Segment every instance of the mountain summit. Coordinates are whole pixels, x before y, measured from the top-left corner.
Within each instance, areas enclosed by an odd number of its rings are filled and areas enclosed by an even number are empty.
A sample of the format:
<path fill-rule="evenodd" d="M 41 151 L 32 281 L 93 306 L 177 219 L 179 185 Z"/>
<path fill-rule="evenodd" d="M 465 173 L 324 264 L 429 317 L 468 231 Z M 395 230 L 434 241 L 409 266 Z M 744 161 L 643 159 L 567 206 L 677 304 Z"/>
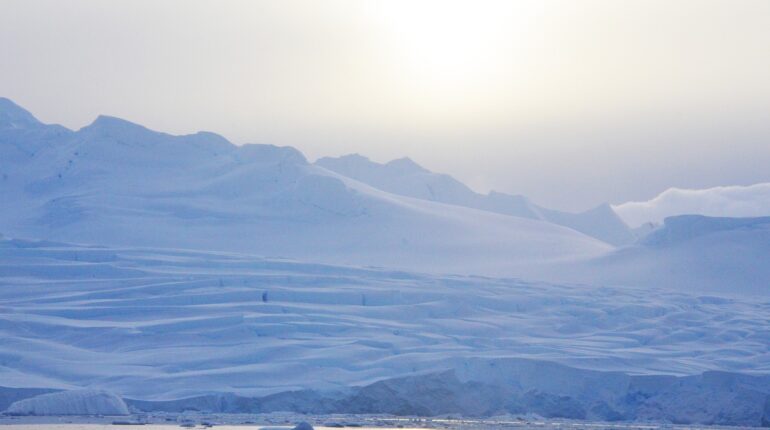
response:
<path fill-rule="evenodd" d="M 42 126 L 43 124 L 39 121 L 28 111 L 18 105 L 8 98 L 0 97 L 0 129 L 18 129 L 33 128 Z"/>
<path fill-rule="evenodd" d="M 486 195 L 477 193 L 450 175 L 431 172 L 408 158 L 397 159 L 384 164 L 376 163 L 356 153 L 340 157 L 325 157 L 316 161 L 317 165 L 391 193 L 433 201 L 483 210 L 518 217 L 541 220 L 567 227 L 613 245 L 625 245 L 634 241 L 635 237 L 629 228 L 614 212 L 610 206 L 606 204 L 582 213 L 571 213 L 553 210 L 537 206 L 524 196 L 511 195 L 493 191 Z"/>

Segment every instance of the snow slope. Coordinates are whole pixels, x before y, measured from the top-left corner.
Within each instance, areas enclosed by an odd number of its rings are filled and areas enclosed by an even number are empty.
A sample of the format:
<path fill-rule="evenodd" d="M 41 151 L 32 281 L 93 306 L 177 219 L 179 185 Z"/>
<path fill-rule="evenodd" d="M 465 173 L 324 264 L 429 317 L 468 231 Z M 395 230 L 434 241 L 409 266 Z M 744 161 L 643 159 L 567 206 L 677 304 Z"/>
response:
<path fill-rule="evenodd" d="M 659 223 L 668 217 L 689 214 L 702 215 L 714 217 L 753 217 L 770 216 L 770 183 L 761 183 L 748 186 L 728 186 L 705 189 L 686 189 L 672 188 L 667 190 L 649 201 L 629 202 L 614 206 L 615 211 L 630 225 L 637 226 L 647 223 Z"/>
<path fill-rule="evenodd" d="M 766 218 L 711 218 L 700 216 L 681 216 L 667 219 L 665 225 L 659 228 L 649 223 L 637 228 L 642 238 L 637 242 L 599 256 L 557 263 L 539 272 L 533 270 L 527 275 L 558 282 L 581 282 L 594 284 L 665 288 L 680 291 L 767 296 L 770 292 L 770 241 Z M 570 214 L 537 207 L 523 197 L 494 193 L 484 196 L 475 193 L 449 176 L 432 173 L 407 160 L 398 160 L 382 165 L 357 155 L 321 159 L 317 163 L 395 193 L 415 196 L 423 199 L 444 201 L 522 217 L 537 218 L 564 225 L 612 243 L 625 243 L 626 229 L 613 228 L 618 217 L 608 204 L 582 214 Z M 706 212 L 719 210 L 761 213 L 765 191 L 762 185 L 744 188 L 729 187 L 693 192 L 669 191 L 651 203 L 655 210 L 667 210 L 675 206 Z M 630 203 L 617 208 L 626 216 L 637 210 Z M 701 203 L 687 205 L 676 203 L 685 198 Z M 612 231 L 620 234 L 611 240 Z"/>
<path fill-rule="evenodd" d="M 770 302 L 756 298 L 729 298 L 663 290 L 562 285 L 466 276 L 445 276 L 262 259 L 236 254 L 72 246 L 52 243 L 0 240 L 0 380 L 4 386 L 105 389 L 133 399 L 174 399 L 217 392 L 257 396 L 299 389 L 338 390 L 391 378 L 463 368 L 465 359 L 517 358 L 557 363 L 579 369 L 648 374 L 691 375 L 710 370 L 749 373 L 770 373 L 769 334 Z"/>
<path fill-rule="evenodd" d="M 475 192 L 449 175 L 431 172 L 407 158 L 398 159 L 384 164 L 374 162 L 356 153 L 340 157 L 327 157 L 317 160 L 315 164 L 391 193 L 439 202 L 525 218 L 542 220 L 573 229 L 613 245 L 622 245 L 634 242 L 635 236 L 609 205 L 603 205 L 588 211 L 576 214 L 548 209 L 535 205 L 525 197 L 494 192 L 484 195 Z"/>
<path fill-rule="evenodd" d="M 750 218 L 718 218 L 695 215 L 684 215 L 666 218 L 663 226 L 651 232 L 637 244 L 594 259 L 561 269 L 574 281 L 640 286 L 655 286 L 698 294 L 711 293 L 768 297 L 770 292 L 770 217 Z"/>
<path fill-rule="evenodd" d="M 509 216 L 389 194 L 308 163 L 298 150 L 267 145 L 232 145 L 220 136 L 205 132 L 184 136 L 171 136 L 116 118 L 103 116 L 77 132 L 39 123 L 29 113 L 4 99 L 0 121 L 0 188 L 5 204 L 0 214 L 0 232 L 12 237 L 30 237 L 84 243 L 236 251 L 338 264 L 377 265 L 422 270 L 526 276 L 550 261 L 598 255 L 610 249 L 608 245 L 572 230 L 541 221 Z"/>

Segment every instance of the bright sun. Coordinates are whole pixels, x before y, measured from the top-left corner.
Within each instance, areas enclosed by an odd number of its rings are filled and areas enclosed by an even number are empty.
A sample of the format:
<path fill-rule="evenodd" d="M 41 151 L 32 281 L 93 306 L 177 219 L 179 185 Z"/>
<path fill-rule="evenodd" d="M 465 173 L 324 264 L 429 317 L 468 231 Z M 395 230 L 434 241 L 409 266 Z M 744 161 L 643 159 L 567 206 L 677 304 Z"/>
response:
<path fill-rule="evenodd" d="M 527 39 L 542 8 L 541 2 L 494 0 L 389 0 L 376 3 L 371 11 L 384 32 L 401 68 L 407 77 L 420 85 L 442 90 L 451 88 L 455 91 L 474 86 L 493 77 L 501 70 L 510 66 L 513 54 L 527 46 Z"/>

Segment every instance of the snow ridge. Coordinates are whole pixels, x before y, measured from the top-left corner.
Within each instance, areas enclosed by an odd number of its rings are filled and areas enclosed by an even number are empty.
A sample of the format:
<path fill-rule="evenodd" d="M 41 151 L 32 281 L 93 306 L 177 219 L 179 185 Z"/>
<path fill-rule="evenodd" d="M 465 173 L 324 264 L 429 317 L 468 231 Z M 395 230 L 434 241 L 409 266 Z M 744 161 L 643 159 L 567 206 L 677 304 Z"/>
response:
<path fill-rule="evenodd" d="M 573 229 L 613 245 L 624 245 L 635 241 L 635 236 L 608 204 L 577 214 L 542 208 L 530 202 L 526 197 L 506 194 L 493 191 L 486 195 L 477 193 L 451 176 L 432 172 L 424 168 L 408 158 L 399 159 L 383 164 L 376 163 L 358 154 L 353 154 L 340 157 L 325 157 L 317 160 L 315 164 L 345 176 L 358 180 L 374 187 L 394 194 L 478 209 L 519 217 L 542 220 Z"/>

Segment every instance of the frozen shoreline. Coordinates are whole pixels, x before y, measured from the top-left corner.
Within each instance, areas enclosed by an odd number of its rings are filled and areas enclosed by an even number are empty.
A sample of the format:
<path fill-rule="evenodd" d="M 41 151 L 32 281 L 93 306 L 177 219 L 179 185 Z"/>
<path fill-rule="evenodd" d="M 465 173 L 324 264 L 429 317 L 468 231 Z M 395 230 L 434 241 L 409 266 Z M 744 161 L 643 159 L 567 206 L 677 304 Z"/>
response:
<path fill-rule="evenodd" d="M 13 417 L 0 415 L 0 426 L 9 429 L 48 430 L 60 429 L 67 430 L 131 429 L 154 430 L 177 429 L 183 424 L 195 424 L 197 428 L 204 428 L 204 423 L 222 430 L 230 427 L 262 429 L 291 430 L 296 422 L 306 421 L 312 424 L 316 430 L 337 430 L 341 428 L 356 430 L 381 429 L 405 430 L 426 429 L 457 430 L 503 430 L 507 429 L 574 430 L 648 430 L 665 429 L 669 430 L 722 429 L 752 429 L 756 427 L 727 426 L 687 425 L 653 422 L 631 422 L 627 423 L 546 419 L 530 415 L 512 415 L 481 419 L 451 417 L 397 417 L 385 415 L 352 415 L 344 414 L 309 416 L 302 414 L 281 413 L 267 414 L 205 414 L 189 412 L 182 414 L 144 414 L 113 417 L 71 416 L 33 417 Z"/>

